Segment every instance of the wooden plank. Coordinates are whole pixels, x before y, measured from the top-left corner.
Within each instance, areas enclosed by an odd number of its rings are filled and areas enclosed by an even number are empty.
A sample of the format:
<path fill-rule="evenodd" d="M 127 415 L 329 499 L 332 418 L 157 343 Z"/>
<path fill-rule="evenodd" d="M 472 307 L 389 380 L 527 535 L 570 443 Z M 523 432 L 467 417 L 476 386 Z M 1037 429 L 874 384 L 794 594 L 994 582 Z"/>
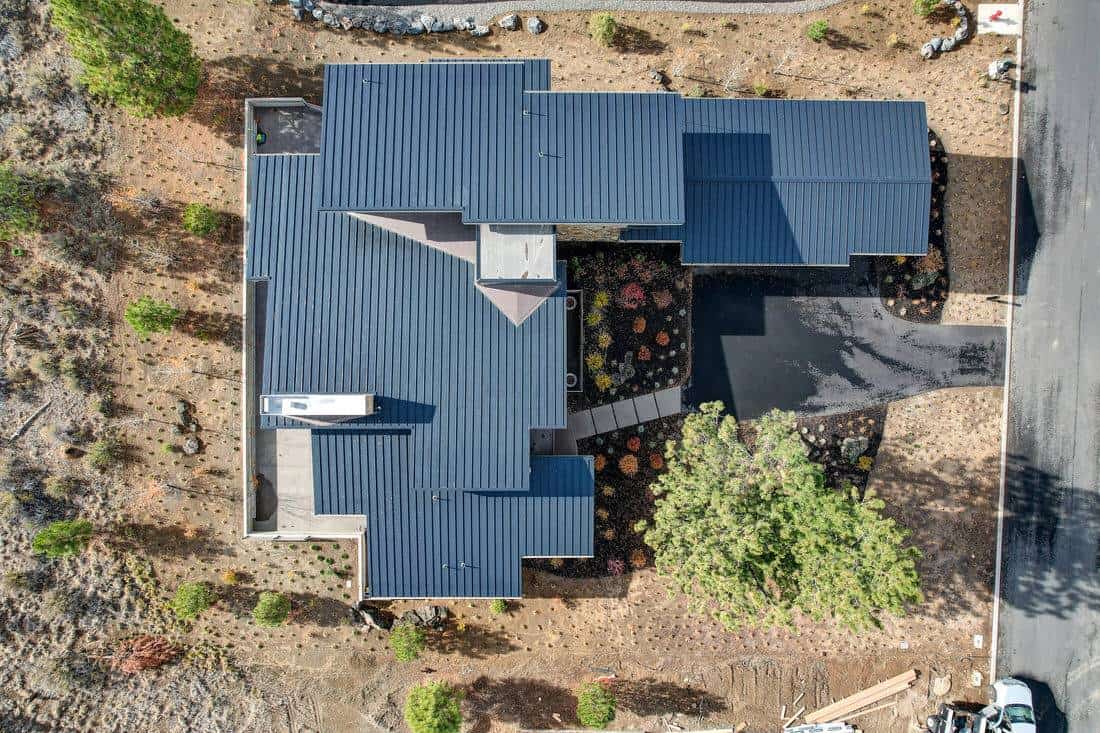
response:
<path fill-rule="evenodd" d="M 917 675 L 916 670 L 910 670 L 835 702 L 809 714 L 804 719 L 809 723 L 816 723 L 839 719 L 844 713 L 854 711 L 908 688 L 916 679 Z"/>

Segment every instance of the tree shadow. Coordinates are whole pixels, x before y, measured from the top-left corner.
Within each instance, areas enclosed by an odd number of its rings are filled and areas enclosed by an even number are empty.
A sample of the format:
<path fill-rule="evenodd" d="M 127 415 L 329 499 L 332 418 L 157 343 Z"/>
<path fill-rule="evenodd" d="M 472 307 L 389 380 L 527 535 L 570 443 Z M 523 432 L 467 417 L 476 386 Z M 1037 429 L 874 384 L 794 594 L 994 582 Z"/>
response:
<path fill-rule="evenodd" d="M 153 557 L 171 557 L 197 559 L 213 559 L 235 555 L 229 545 L 215 537 L 211 530 L 203 527 L 127 522 L 111 527 L 108 543 L 119 549 Z"/>
<path fill-rule="evenodd" d="M 335 598 L 308 592 L 281 593 L 290 600 L 291 608 L 287 623 L 299 623 L 332 628 L 346 622 L 351 606 Z M 218 605 L 239 618 L 250 617 L 261 594 L 265 589 L 239 583 L 232 586 L 218 587 Z"/>
<path fill-rule="evenodd" d="M 608 576 L 585 578 L 571 578 L 553 574 L 529 565 L 532 560 L 524 560 L 523 571 L 523 588 L 525 597 L 538 598 L 556 598 L 568 605 L 572 600 L 584 598 L 622 598 L 626 596 L 631 580 L 631 573 L 615 576 Z"/>
<path fill-rule="evenodd" d="M 182 313 L 177 323 L 177 328 L 184 333 L 204 342 L 217 341 L 235 350 L 241 350 L 241 316 L 235 313 L 205 311 L 189 309 Z"/>
<path fill-rule="evenodd" d="M 241 263 L 239 243 L 242 236 L 243 224 L 240 215 L 227 212 L 219 212 L 220 223 L 218 229 L 207 237 L 193 235 L 183 229 L 181 222 L 185 204 L 179 202 L 163 201 L 156 198 L 135 198 L 114 209 L 126 231 L 134 235 L 122 253 L 127 263 L 145 272 L 158 272 L 178 276 L 199 273 L 212 273 L 223 283 L 235 283 L 240 279 Z M 218 287 L 200 284 L 205 289 L 210 290 Z"/>
<path fill-rule="evenodd" d="M 724 700 L 702 689 L 654 679 L 628 680 L 623 679 L 614 681 L 613 690 L 620 707 L 640 716 L 675 714 L 688 715 L 702 717 L 725 710 L 727 706 Z"/>
<path fill-rule="evenodd" d="M 577 699 L 571 691 L 541 680 L 526 678 L 509 678 L 497 679 L 481 676 L 467 686 L 465 701 L 474 722 L 471 733 L 489 731 L 493 721 L 534 729 L 557 729 L 570 728 L 576 725 L 575 715 Z"/>
<path fill-rule="evenodd" d="M 621 51 L 646 55 L 662 53 L 668 45 L 647 31 L 633 26 L 619 25 L 614 36 L 613 45 Z"/>
<path fill-rule="evenodd" d="M 870 48 L 868 44 L 857 40 L 846 34 L 830 27 L 826 32 L 825 39 L 825 43 L 831 48 L 837 50 L 845 50 L 864 51 Z"/>
<path fill-rule="evenodd" d="M 441 631 L 429 631 L 427 635 L 427 645 L 431 650 L 443 654 L 453 654 L 472 659 L 485 659 L 495 655 L 517 650 L 519 648 L 505 632 L 473 624 L 456 622 L 452 618 Z"/>

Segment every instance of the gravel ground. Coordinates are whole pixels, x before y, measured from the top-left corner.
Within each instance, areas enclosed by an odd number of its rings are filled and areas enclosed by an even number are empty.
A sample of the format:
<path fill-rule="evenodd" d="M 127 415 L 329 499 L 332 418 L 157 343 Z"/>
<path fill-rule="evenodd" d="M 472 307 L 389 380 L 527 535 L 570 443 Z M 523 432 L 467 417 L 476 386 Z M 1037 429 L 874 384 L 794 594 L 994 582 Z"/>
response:
<path fill-rule="evenodd" d="M 843 0 L 759 0 L 755 2 L 726 2 L 691 0 L 527 0 L 523 5 L 521 13 L 601 10 L 614 11 L 734 14 L 800 14 L 821 10 L 837 4 Z M 418 18 L 423 14 L 444 18 L 449 17 L 460 11 L 462 17 L 472 17 L 480 24 L 500 15 L 519 10 L 515 2 L 466 2 L 462 1 L 423 4 L 415 0 L 396 0 L 395 2 L 378 5 L 355 4 L 356 10 L 388 17 L 399 15 L 409 18 Z M 339 7 L 339 4 L 321 3 L 326 8 Z"/>

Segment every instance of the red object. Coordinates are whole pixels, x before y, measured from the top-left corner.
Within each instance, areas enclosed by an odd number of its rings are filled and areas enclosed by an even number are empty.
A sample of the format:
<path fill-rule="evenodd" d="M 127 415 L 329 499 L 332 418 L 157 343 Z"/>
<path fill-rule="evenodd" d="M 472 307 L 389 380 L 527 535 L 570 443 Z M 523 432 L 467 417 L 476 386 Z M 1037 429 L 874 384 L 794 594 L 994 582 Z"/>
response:
<path fill-rule="evenodd" d="M 1003 12 L 1002 10 L 998 10 L 994 12 L 990 15 L 990 20 L 998 20 L 1002 16 Z"/>

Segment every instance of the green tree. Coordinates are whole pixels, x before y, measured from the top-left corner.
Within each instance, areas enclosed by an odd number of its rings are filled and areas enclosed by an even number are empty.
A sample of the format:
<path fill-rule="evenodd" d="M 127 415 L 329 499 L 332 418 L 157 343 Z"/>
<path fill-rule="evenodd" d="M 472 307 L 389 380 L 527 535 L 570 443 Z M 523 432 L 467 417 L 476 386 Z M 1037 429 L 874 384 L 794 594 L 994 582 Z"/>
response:
<path fill-rule="evenodd" d="M 681 441 L 667 443 L 667 470 L 652 487 L 657 500 L 652 522 L 638 524 L 655 553 L 655 567 L 691 600 L 693 611 L 710 613 L 728 628 L 789 624 L 796 608 L 816 620 L 830 617 L 855 631 L 878 625 L 881 611 L 901 616 L 908 605 L 922 601 L 915 562 L 920 551 L 902 545 L 908 533 L 878 512 L 885 504 L 870 493 L 862 498 L 849 483 L 836 490 L 828 486 L 822 466 L 810 460 L 791 413 L 773 411 L 756 422 L 757 436 L 753 452 L 739 441 L 735 419 L 722 415 L 723 404 L 713 401 L 685 419 Z"/>
<path fill-rule="evenodd" d="M 426 641 L 424 631 L 418 626 L 412 624 L 402 623 L 394 626 L 390 632 L 389 643 L 395 654 L 396 659 L 403 662 L 414 661 L 424 649 Z"/>
<path fill-rule="evenodd" d="M 178 588 L 169 604 L 177 617 L 183 620 L 193 620 L 210 607 L 215 599 L 214 592 L 203 582 L 183 582 Z"/>
<path fill-rule="evenodd" d="M 124 312 L 124 317 L 127 322 L 140 336 L 145 337 L 153 333 L 170 331 L 180 316 L 180 311 L 169 303 L 157 300 L 145 294 L 127 306 Z"/>
<path fill-rule="evenodd" d="M 206 237 L 216 232 L 221 222 L 220 214 L 214 209 L 204 204 L 198 203 L 188 203 L 184 209 L 182 216 L 182 224 L 185 230 L 193 234 Z"/>
<path fill-rule="evenodd" d="M 615 39 L 618 30 L 617 23 L 611 13 L 601 12 L 590 15 L 588 27 L 590 36 L 601 45 L 606 46 L 611 46 Z"/>
<path fill-rule="evenodd" d="M 93 534 L 93 526 L 88 520 L 62 520 L 51 523 L 37 533 L 32 540 L 32 550 L 37 554 L 42 554 L 52 558 L 66 557 L 76 555 L 85 548 Z"/>
<path fill-rule="evenodd" d="M 459 733 L 462 721 L 460 706 L 462 697 L 460 692 L 444 682 L 434 682 L 414 687 L 407 697 L 404 710 L 404 718 L 412 733 Z"/>
<path fill-rule="evenodd" d="M 929 17 L 940 5 L 942 0 L 913 0 L 913 9 L 914 13 L 922 17 Z"/>
<path fill-rule="evenodd" d="M 194 103 L 201 76 L 201 62 L 195 54 L 189 37 L 173 25 L 160 7 L 146 0 L 51 0 L 53 24 L 64 34 L 76 58 L 84 67 L 82 81 L 93 94 L 109 101 L 138 116 L 179 115 L 189 110 Z"/>
<path fill-rule="evenodd" d="M 8 164 L 0 164 L 0 241 L 9 241 L 19 234 L 36 230 L 38 226 L 38 219 L 36 199 L 36 186 L 33 179 L 19 174 Z"/>
<path fill-rule="evenodd" d="M 824 20 L 818 20 L 809 24 L 806 30 L 806 36 L 815 42 L 819 42 L 825 39 L 829 30 L 828 22 Z"/>
<path fill-rule="evenodd" d="M 291 607 L 289 599 L 280 593 L 266 591 L 261 593 L 252 613 L 254 621 L 260 626 L 267 627 L 275 627 L 285 623 L 290 613 Z"/>
<path fill-rule="evenodd" d="M 577 707 L 576 712 L 577 718 L 586 728 L 604 729 L 614 720 L 616 712 L 616 700 L 613 694 L 602 684 L 595 682 L 590 682 L 582 685 L 577 694 Z"/>

